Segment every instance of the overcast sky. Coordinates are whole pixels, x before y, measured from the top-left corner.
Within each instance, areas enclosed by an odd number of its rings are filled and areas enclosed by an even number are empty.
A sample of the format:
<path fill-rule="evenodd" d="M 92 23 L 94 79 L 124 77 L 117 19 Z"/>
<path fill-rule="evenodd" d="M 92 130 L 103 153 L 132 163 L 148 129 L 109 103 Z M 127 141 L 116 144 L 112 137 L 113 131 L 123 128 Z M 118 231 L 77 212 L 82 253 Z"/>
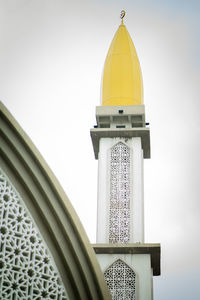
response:
<path fill-rule="evenodd" d="M 200 191 L 199 169 L 200 165 L 200 101 L 200 61 L 199 57 L 200 45 L 200 1 L 172 0 L 111 1 L 51 0 L 0 0 L 0 98 L 35 144 L 58 179 L 76 210 L 85 228 L 91 242 L 95 242 L 96 228 L 97 178 L 97 161 L 95 161 L 89 131 L 95 123 L 95 107 L 100 104 L 100 86 L 103 66 L 110 43 L 120 23 L 120 10 L 125 9 L 127 13 L 124 22 L 134 42 L 142 69 L 144 85 L 144 98 L 147 122 L 150 122 L 151 134 L 151 159 L 144 162 L 145 186 L 145 241 L 162 243 L 162 276 L 154 278 L 154 300 L 200 300 L 200 201 L 199 197 Z"/>

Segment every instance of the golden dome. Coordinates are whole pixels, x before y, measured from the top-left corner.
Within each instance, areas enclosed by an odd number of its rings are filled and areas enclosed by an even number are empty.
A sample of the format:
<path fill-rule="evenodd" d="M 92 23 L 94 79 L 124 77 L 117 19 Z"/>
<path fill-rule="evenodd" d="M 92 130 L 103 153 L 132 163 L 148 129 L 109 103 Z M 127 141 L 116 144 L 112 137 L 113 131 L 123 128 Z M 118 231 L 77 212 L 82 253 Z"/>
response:
<path fill-rule="evenodd" d="M 102 105 L 139 105 L 143 104 L 143 89 L 142 76 L 139 62 L 135 48 L 131 38 L 122 20 L 122 22 L 117 31 L 113 39 L 107 55 L 104 67 L 103 75 L 102 88 Z"/>

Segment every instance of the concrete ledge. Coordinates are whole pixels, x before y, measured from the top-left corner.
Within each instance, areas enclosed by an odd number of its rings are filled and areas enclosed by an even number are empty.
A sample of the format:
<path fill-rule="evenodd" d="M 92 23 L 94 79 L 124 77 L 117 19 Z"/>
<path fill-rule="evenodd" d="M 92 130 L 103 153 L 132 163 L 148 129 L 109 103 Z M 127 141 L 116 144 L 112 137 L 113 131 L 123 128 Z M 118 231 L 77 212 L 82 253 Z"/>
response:
<path fill-rule="evenodd" d="M 133 243 L 129 244 L 93 244 L 91 245 L 93 248 L 96 254 L 150 254 L 151 258 L 151 266 L 153 270 L 153 276 L 157 276 L 161 274 L 160 267 L 160 259 L 161 251 L 160 244 L 148 244 L 140 243 L 142 244 L 136 243 Z"/>
<path fill-rule="evenodd" d="M 124 105 L 110 106 L 102 105 L 96 107 L 96 116 L 109 115 L 107 116 L 114 115 L 119 115 L 119 110 L 123 110 L 123 115 L 145 115 L 145 109 L 144 105 Z"/>
<path fill-rule="evenodd" d="M 150 132 L 149 128 L 125 128 L 121 129 L 117 128 L 94 128 L 90 130 L 90 134 L 92 139 L 93 146 L 95 157 L 95 159 L 98 159 L 99 147 L 99 142 L 100 138 L 104 138 L 109 137 L 107 138 L 118 137 L 123 137 L 128 138 L 137 137 L 141 137 L 142 142 L 142 146 L 144 153 L 144 158 L 150 158 Z"/>

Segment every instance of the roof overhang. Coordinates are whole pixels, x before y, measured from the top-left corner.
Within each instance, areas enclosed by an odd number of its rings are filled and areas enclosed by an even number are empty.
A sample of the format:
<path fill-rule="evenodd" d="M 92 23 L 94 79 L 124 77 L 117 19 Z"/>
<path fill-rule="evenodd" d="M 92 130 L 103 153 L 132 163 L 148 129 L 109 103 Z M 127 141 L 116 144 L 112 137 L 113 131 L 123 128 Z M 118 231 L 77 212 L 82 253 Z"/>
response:
<path fill-rule="evenodd" d="M 160 263 L 161 249 L 160 244 L 156 244 L 136 243 L 131 243 L 129 244 L 92 244 L 92 246 L 96 254 L 149 254 L 151 257 L 151 266 L 153 270 L 153 276 L 157 276 L 161 274 L 160 267 Z"/>
<path fill-rule="evenodd" d="M 98 159 L 99 147 L 99 142 L 101 138 L 111 138 L 118 137 L 127 138 L 140 137 L 142 142 L 142 146 L 144 155 L 144 158 L 150 158 L 150 132 L 149 128 L 127 128 L 123 129 L 115 128 L 91 128 L 90 133 L 92 140 L 95 157 L 95 159 Z"/>

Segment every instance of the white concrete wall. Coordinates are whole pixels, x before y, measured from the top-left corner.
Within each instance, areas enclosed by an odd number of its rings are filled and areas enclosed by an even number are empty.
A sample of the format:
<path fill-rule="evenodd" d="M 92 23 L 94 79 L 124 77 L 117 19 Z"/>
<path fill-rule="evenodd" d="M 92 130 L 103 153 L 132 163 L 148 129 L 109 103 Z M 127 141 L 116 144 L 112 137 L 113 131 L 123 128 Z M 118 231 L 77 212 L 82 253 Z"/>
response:
<path fill-rule="evenodd" d="M 97 258 L 101 267 L 101 268 L 104 273 L 108 267 L 117 260 L 120 259 L 126 263 L 126 264 L 132 268 L 136 275 L 136 300 L 152 300 L 152 293 L 153 295 L 152 286 L 152 271 L 151 267 L 150 254 L 97 254 Z"/>
<path fill-rule="evenodd" d="M 141 137 L 127 139 L 123 138 L 101 138 L 100 141 L 99 151 L 98 170 L 98 193 L 97 216 L 97 243 L 109 243 L 109 214 L 110 192 L 110 150 L 112 146 L 121 141 L 129 147 L 131 151 L 131 229 L 130 227 L 131 236 L 130 243 L 140 242 L 144 242 L 144 216 L 143 193 L 143 151 L 141 145 Z"/>

